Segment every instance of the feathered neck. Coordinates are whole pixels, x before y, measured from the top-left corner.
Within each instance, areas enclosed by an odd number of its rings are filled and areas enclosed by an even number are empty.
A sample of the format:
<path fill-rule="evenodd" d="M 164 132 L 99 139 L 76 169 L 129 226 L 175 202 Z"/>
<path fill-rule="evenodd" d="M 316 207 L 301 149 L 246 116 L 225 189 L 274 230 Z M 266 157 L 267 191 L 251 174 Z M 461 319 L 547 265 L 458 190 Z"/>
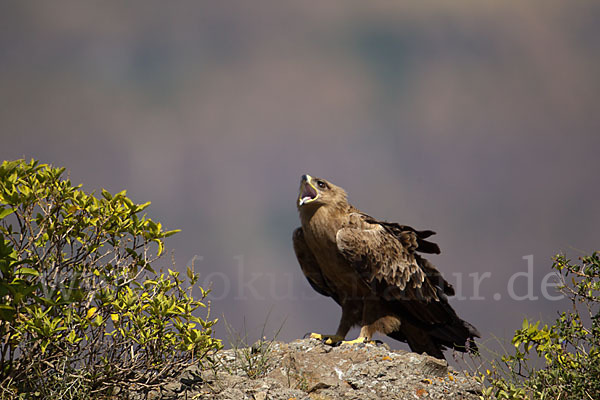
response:
<path fill-rule="evenodd" d="M 351 206 L 347 203 L 337 204 L 326 204 L 315 207 L 309 207 L 300 209 L 300 220 L 305 234 L 312 236 L 317 240 L 326 240 L 335 241 L 335 237 L 337 232 L 344 223 L 348 215 L 348 211 Z"/>

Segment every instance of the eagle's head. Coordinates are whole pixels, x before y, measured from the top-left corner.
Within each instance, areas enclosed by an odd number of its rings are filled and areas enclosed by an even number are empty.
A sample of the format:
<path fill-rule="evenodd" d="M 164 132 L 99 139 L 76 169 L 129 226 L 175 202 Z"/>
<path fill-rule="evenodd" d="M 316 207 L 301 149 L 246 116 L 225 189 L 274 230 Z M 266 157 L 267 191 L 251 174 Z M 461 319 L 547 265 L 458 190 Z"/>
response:
<path fill-rule="evenodd" d="M 306 174 L 302 175 L 297 203 L 299 210 L 308 209 L 313 209 L 324 205 L 333 206 L 341 206 L 347 204 L 347 194 L 343 189 L 331 183 L 324 179 L 312 177 Z"/>

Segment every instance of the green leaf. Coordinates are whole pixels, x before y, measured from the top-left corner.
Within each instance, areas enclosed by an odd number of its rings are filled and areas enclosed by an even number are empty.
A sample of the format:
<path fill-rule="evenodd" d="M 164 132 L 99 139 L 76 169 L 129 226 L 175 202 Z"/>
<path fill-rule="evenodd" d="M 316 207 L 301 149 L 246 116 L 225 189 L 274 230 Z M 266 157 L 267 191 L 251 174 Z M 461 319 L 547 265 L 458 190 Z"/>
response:
<path fill-rule="evenodd" d="M 9 208 L 6 209 L 2 207 L 0 207 L 0 219 L 2 219 L 16 211 L 16 208 L 11 209 Z"/>
<path fill-rule="evenodd" d="M 158 244 L 158 247 L 157 256 L 160 256 L 162 253 L 164 249 L 163 242 L 161 240 L 157 239 L 153 240 Z"/>
<path fill-rule="evenodd" d="M 36 277 L 40 275 L 40 273 L 36 270 L 32 268 L 26 267 L 21 267 L 14 273 L 22 275 L 36 276 Z"/>
<path fill-rule="evenodd" d="M 101 193 L 103 197 L 107 200 L 112 200 L 113 196 L 107 190 L 103 189 L 102 189 Z"/>
<path fill-rule="evenodd" d="M 143 210 L 148 207 L 151 203 L 152 202 L 147 202 L 139 205 L 137 205 L 136 212 L 139 212 Z"/>
<path fill-rule="evenodd" d="M 175 230 L 173 230 L 167 231 L 163 233 L 163 237 L 169 237 L 177 233 L 181 232 L 180 228 Z"/>
<path fill-rule="evenodd" d="M 93 317 L 97 310 L 97 307 L 91 307 L 91 308 L 87 310 L 86 317 L 87 319 L 91 319 Z"/>

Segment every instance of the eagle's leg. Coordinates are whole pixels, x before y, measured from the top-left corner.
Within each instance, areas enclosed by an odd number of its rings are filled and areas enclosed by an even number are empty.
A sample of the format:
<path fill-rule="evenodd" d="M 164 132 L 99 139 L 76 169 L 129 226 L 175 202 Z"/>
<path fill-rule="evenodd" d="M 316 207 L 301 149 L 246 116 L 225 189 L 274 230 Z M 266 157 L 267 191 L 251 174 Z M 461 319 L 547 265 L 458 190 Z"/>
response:
<path fill-rule="evenodd" d="M 342 315 L 336 334 L 332 335 L 326 335 L 315 333 L 311 333 L 309 337 L 320 340 L 324 340 L 325 344 L 333 345 L 342 342 L 350 329 L 352 327 L 354 318 L 356 313 L 355 310 L 356 310 L 355 305 L 346 304 L 342 306 Z"/>
<path fill-rule="evenodd" d="M 356 339 L 348 341 L 342 341 L 342 344 L 350 344 L 369 343 L 376 344 L 376 342 L 372 340 L 372 336 L 374 332 L 373 327 L 369 325 L 361 326 L 361 330 L 358 337 Z"/>
<path fill-rule="evenodd" d="M 342 344 L 348 344 L 369 343 L 376 344 L 376 341 L 372 341 L 372 337 L 379 329 L 379 322 L 378 318 L 379 312 L 377 301 L 366 298 L 363 303 L 362 309 L 361 328 L 359 335 L 356 339 L 348 341 L 343 341 Z"/>

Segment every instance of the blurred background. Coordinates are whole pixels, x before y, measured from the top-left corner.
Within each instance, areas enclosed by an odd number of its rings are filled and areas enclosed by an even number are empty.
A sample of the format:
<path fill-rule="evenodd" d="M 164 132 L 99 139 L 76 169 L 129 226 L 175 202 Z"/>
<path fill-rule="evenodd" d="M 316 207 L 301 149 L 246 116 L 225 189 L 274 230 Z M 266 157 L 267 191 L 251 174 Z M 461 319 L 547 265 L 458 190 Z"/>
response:
<path fill-rule="evenodd" d="M 555 253 L 564 252 L 573 259 L 599 249 L 600 93 L 600 2 L 594 1 L 561 2 L 556 0 L 516 1 L 391 2 L 387 1 L 289 2 L 268 1 L 168 2 L 148 1 L 3 1 L 0 7 L 0 153 L 1 159 L 33 158 L 67 168 L 73 183 L 82 183 L 85 190 L 126 191 L 135 202 L 152 201 L 148 214 L 169 229 L 183 229 L 166 243 L 179 271 L 193 264 L 205 286 L 212 282 L 212 314 L 253 338 L 281 329 L 277 338 L 288 341 L 312 331 L 333 333 L 341 314 L 338 305 L 312 291 L 296 262 L 290 236 L 299 223 L 295 203 L 301 173 L 324 177 L 348 190 L 351 203 L 375 217 L 436 231 L 442 255 L 429 257 L 460 292 L 451 302 L 461 316 L 479 328 L 486 343 L 496 336 L 509 338 L 525 316 L 550 320 L 561 306 L 541 289 Z M 216 325 L 218 337 L 227 338 L 225 323 Z M 158 266 L 171 266 L 169 255 Z"/>

